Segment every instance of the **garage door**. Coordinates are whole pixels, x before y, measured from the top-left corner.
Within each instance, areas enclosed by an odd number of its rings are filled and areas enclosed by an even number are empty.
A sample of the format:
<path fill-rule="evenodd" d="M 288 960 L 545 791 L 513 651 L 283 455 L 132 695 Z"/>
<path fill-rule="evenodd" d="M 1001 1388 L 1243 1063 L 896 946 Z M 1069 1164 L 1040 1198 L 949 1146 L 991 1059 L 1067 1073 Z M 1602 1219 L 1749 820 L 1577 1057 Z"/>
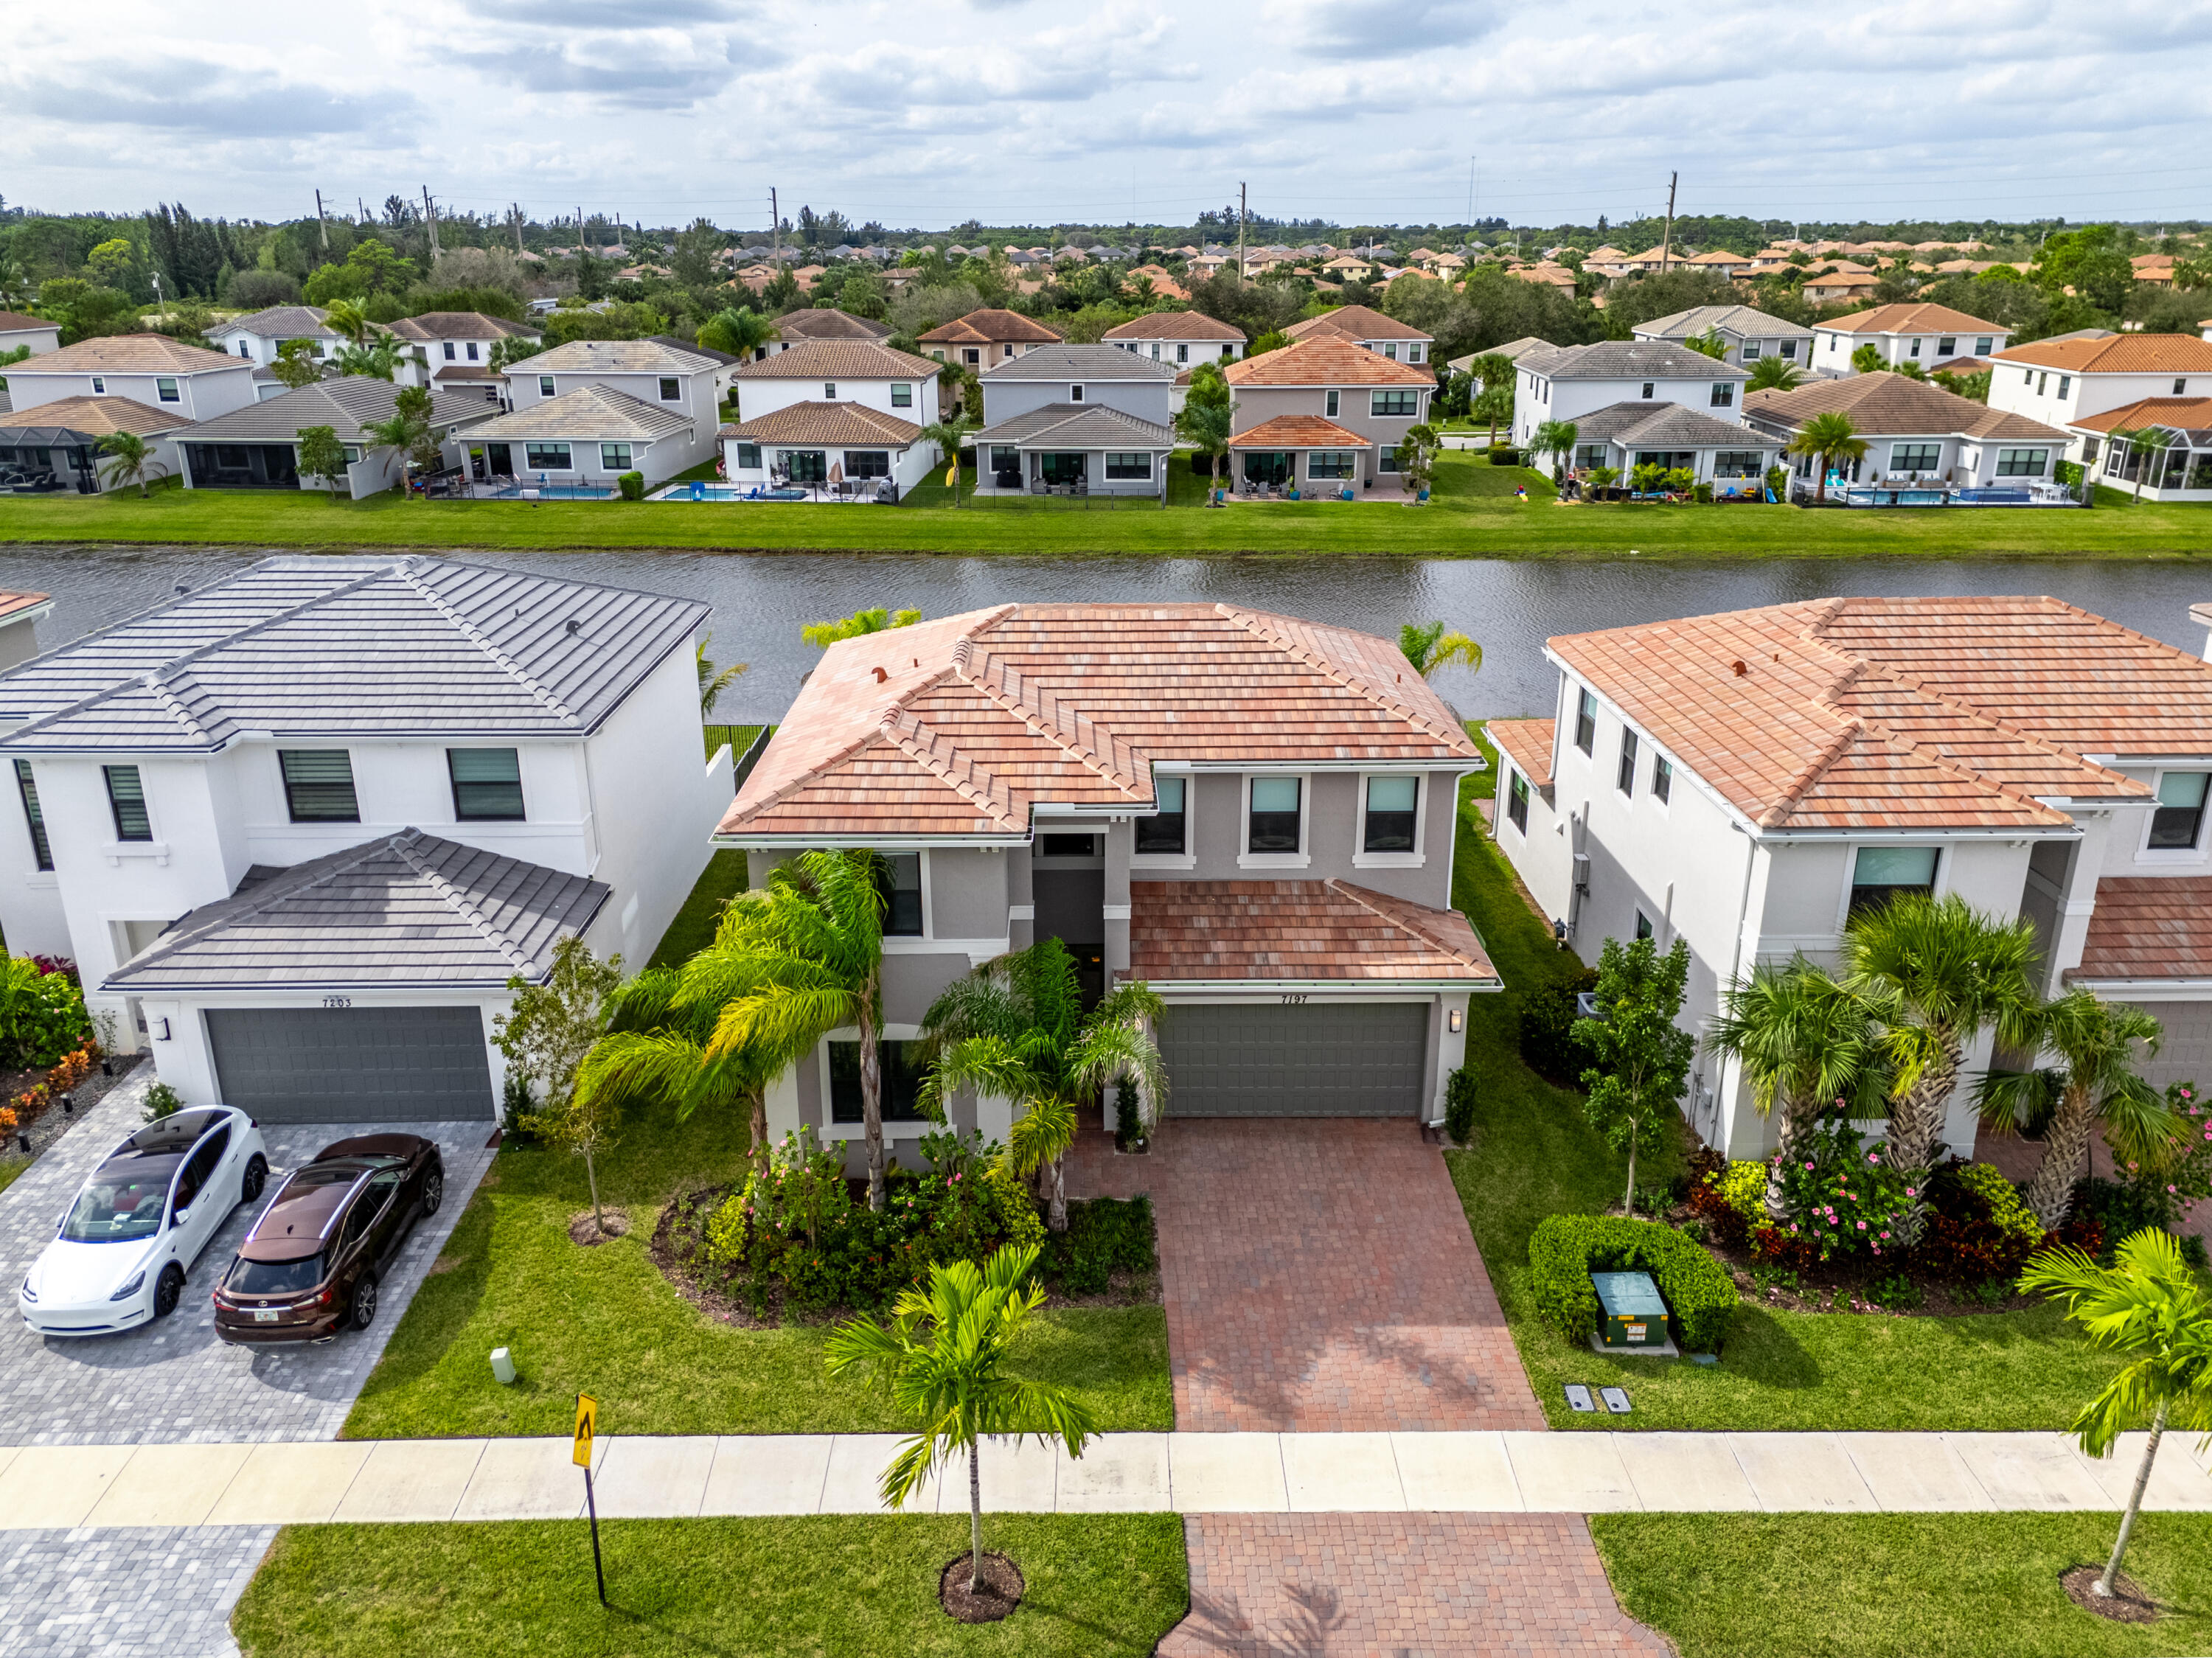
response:
<path fill-rule="evenodd" d="M 1424 1003 L 1382 1004 L 1234 1005 L 1169 1006 L 1160 1023 L 1159 1037 L 1170 1087 L 1169 1114 L 1187 1116 L 1413 1116 L 1419 1113 L 1427 1041 L 1428 1005 Z"/>
<path fill-rule="evenodd" d="M 267 1122 L 331 1122 L 477 1120 L 494 1115 L 483 1017 L 473 1007 L 210 1010 L 207 1015 L 221 1098 Z"/>

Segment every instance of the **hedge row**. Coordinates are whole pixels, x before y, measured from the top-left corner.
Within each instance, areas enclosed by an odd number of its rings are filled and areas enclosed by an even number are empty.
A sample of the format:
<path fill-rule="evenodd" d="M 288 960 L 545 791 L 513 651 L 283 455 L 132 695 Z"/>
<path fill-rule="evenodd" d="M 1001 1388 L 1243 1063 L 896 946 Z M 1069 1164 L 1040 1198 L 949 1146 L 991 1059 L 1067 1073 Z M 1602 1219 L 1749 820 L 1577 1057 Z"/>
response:
<path fill-rule="evenodd" d="M 1700 1245 L 1666 1224 L 1616 1217 L 1559 1215 L 1542 1220 L 1530 1238 L 1529 1256 L 1538 1309 L 1571 1342 L 1583 1345 L 1595 1330 L 1601 1309 L 1589 1275 L 1595 1272 L 1641 1270 L 1650 1273 L 1671 1312 L 1670 1332 L 1684 1351 L 1717 1351 L 1740 1301 L 1730 1276 Z"/>

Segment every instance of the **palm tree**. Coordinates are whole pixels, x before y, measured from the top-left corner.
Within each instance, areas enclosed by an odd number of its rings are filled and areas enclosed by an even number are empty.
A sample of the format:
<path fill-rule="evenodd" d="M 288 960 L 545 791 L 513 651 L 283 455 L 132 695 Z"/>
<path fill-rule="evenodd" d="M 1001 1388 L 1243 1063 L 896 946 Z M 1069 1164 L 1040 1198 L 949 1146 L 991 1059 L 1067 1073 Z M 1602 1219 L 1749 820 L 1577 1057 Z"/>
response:
<path fill-rule="evenodd" d="M 1578 437 L 1577 427 L 1572 422 L 1547 420 L 1538 426 L 1533 436 L 1532 447 L 1537 453 L 1553 455 L 1559 463 L 1554 478 L 1562 478 L 1567 462 L 1571 458 Z"/>
<path fill-rule="evenodd" d="M 18 259 L 0 259 L 0 304 L 11 307 L 28 303 L 30 295 L 30 285 L 24 268 Z"/>
<path fill-rule="evenodd" d="M 1227 454 L 1233 428 L 1234 404 L 1188 403 L 1175 418 L 1176 432 L 1210 462 L 1210 492 L 1219 489 L 1222 466 Z"/>
<path fill-rule="evenodd" d="M 2173 1120 L 2163 1096 L 2137 1075 L 2138 1056 L 2156 1054 L 2163 1034 L 2159 1020 L 2142 1008 L 2106 1003 L 2087 990 L 2075 989 L 2032 1011 L 2027 1024 L 2029 1048 L 2054 1054 L 2057 1066 L 2028 1071 L 1990 1070 L 1977 1086 L 1977 1097 L 1984 1121 L 2011 1128 L 2043 1127 L 2044 1156 L 2022 1195 L 2047 1232 L 2060 1228 L 2070 1214 L 2075 1179 L 2083 1169 L 2094 1123 L 2102 1117 L 2107 1139 L 2125 1158 L 2140 1162 L 2154 1160 L 2169 1139 Z"/>
<path fill-rule="evenodd" d="M 966 1087 L 1012 1102 L 1023 1112 L 1012 1126 L 1005 1162 L 1011 1171 L 1026 1177 L 1042 1167 L 1049 1172 L 1048 1226 L 1056 1232 L 1067 1228 L 1063 1157 L 1073 1142 L 1076 1102 L 1118 1078 L 1127 1078 L 1135 1090 L 1140 1122 L 1148 1133 L 1167 1090 L 1164 1065 L 1146 1024 L 1162 1011 L 1160 998 L 1142 982 L 1119 986 L 1085 1017 L 1075 962 L 1060 939 L 1049 937 L 987 963 L 947 987 L 926 1012 L 921 1024 L 930 1060 L 919 1099 L 925 1111 L 942 1121 L 946 1096 Z"/>
<path fill-rule="evenodd" d="M 924 427 L 920 434 L 922 440 L 934 444 L 948 464 L 948 480 L 956 508 L 960 503 L 958 477 L 961 448 L 973 428 L 965 416 L 956 416 L 942 418 Z"/>
<path fill-rule="evenodd" d="M 2148 1438 L 2108 1564 L 2094 1592 L 2111 1596 L 2164 1432 L 2168 1427 L 2212 1433 L 2212 1297 L 2189 1266 L 2174 1236 L 2152 1227 L 2131 1235 L 2119 1245 L 2114 1267 L 2103 1268 L 2081 1250 L 2063 1246 L 2043 1252 L 2029 1261 L 2020 1279 L 2023 1291 L 2046 1293 L 2066 1302 L 2066 1316 L 2084 1327 L 2094 1347 L 2128 1356 L 2130 1362 L 2077 1416 L 2071 1427 L 2087 1455 L 2108 1455 L 2122 1431 L 2147 1424 Z"/>
<path fill-rule="evenodd" d="M 1718 1052 L 1737 1058 L 1753 1086 L 1754 1104 L 1762 1114 L 1782 1108 L 1777 1160 L 1771 1163 L 1765 1203 L 1768 1213 L 1779 1219 L 1784 1213 L 1780 1169 L 1793 1158 L 1801 1137 L 1832 1102 L 1860 1104 L 1854 1115 L 1869 1114 L 1881 1097 L 1883 1067 L 1871 1006 L 1824 970 L 1800 955 L 1785 966 L 1758 965 L 1749 978 L 1729 987 L 1710 1036 Z"/>
<path fill-rule="evenodd" d="M 1811 416 L 1784 446 L 1787 452 L 1796 455 L 1819 457 L 1820 475 L 1815 500 L 1825 502 L 1826 476 L 1832 462 L 1838 455 L 1855 461 L 1865 456 L 1869 445 L 1856 435 L 1856 428 L 1847 415 L 1830 410 Z"/>
<path fill-rule="evenodd" d="M 1906 892 L 1854 917 L 1847 926 L 1842 951 L 1846 986 L 1869 1003 L 1882 1024 L 1881 1046 L 1892 1071 L 1890 1143 L 1893 1166 L 1905 1171 L 1924 1171 L 1933 1162 L 1943 1133 L 1948 1105 L 1962 1068 L 1965 1048 L 1984 1029 L 1993 1028 L 2008 1047 L 2021 1047 L 2030 1032 L 2035 1004 L 2027 977 L 2038 953 L 2032 923 L 2024 917 L 2008 922 L 1976 912 L 1955 892 L 1938 900 L 1925 893 Z"/>
<path fill-rule="evenodd" d="M 1788 360 L 1776 355 L 1765 355 L 1757 360 L 1752 367 L 1747 391 L 1790 390 L 1802 383 L 1806 377 L 1801 370 Z"/>
<path fill-rule="evenodd" d="M 432 399 L 428 389 L 403 386 L 395 396 L 393 416 L 383 422 L 364 422 L 362 428 L 372 452 L 389 450 L 401 455 L 404 463 L 424 468 L 436 465 L 437 435 L 431 423 Z"/>
<path fill-rule="evenodd" d="M 980 1450 L 986 1436 L 1035 1437 L 1044 1445 L 1058 1441 L 1077 1458 L 1097 1430 L 1092 1412 L 1064 1388 L 1008 1375 L 1006 1361 L 1046 1293 L 1031 1278 L 1038 1248 L 1002 1246 L 981 1269 L 967 1260 L 932 1265 L 928 1291 L 909 1287 L 898 1296 L 888 1328 L 863 1316 L 834 1330 L 824 1348 L 827 1368 L 832 1377 L 863 1376 L 883 1384 L 899 1410 L 921 1420 L 921 1429 L 903 1442 L 882 1477 L 880 1490 L 885 1505 L 899 1509 L 928 1478 L 963 1453 L 967 1457 L 971 1527 L 971 1593 L 980 1587 L 982 1542 Z"/>
<path fill-rule="evenodd" d="M 1510 386 L 1487 386 L 1470 404 L 1470 417 L 1486 422 L 1488 428 L 1490 445 L 1494 447 L 1497 443 L 1498 427 L 1510 422 L 1513 411 L 1513 393 Z"/>
<path fill-rule="evenodd" d="M 773 872 L 766 886 L 738 894 L 726 906 L 712 945 L 685 965 L 684 996 L 718 1007 L 714 1033 L 704 1047 L 708 1059 L 719 1060 L 748 1046 L 771 1053 L 807 1053 L 833 1029 L 857 1027 L 870 1207 L 883 1208 L 884 1173 L 881 1056 L 883 929 L 885 904 L 878 853 L 857 851 L 808 851 Z"/>
<path fill-rule="evenodd" d="M 1453 662 L 1463 663 L 1470 671 L 1480 671 L 1484 656 L 1480 644 L 1467 635 L 1447 628 L 1441 620 L 1425 624 L 1402 623 L 1399 641 L 1402 654 L 1425 680 L 1431 677 L 1436 671 Z"/>
<path fill-rule="evenodd" d="M 367 316 L 363 305 L 357 300 L 342 298 L 333 301 L 326 310 L 325 323 L 332 331 L 347 337 L 356 346 L 366 345 L 374 325 Z"/>
<path fill-rule="evenodd" d="M 747 670 L 749 665 L 742 662 L 720 668 L 706 653 L 713 635 L 708 634 L 695 645 L 695 659 L 702 720 L 713 711 L 720 694 Z"/>
<path fill-rule="evenodd" d="M 149 477 L 166 474 L 167 468 L 155 459 L 153 452 L 139 434 L 124 429 L 103 434 L 98 444 L 99 449 L 112 458 L 102 466 L 102 481 L 111 489 L 135 482 L 141 490 L 142 498 L 147 497 Z"/>
<path fill-rule="evenodd" d="M 2171 441 L 2171 434 L 2155 425 L 2141 427 L 2116 428 L 2108 434 L 2108 442 L 2114 446 L 2124 446 L 2132 451 L 2137 463 L 2132 504 L 2140 504 L 2143 487 L 2154 463 L 2154 456 L 2162 462 Z"/>
<path fill-rule="evenodd" d="M 729 307 L 712 316 L 701 325 L 696 339 L 703 347 L 743 359 L 751 359 L 760 348 L 781 337 L 779 330 L 772 320 L 757 311 Z"/>
<path fill-rule="evenodd" d="M 842 619 L 802 625 L 801 633 L 805 641 L 823 650 L 842 641 L 880 631 L 914 625 L 921 619 L 919 610 L 901 610 L 894 612 L 880 607 L 855 612 L 853 616 Z"/>
<path fill-rule="evenodd" d="M 391 336 L 380 336 L 368 344 L 350 344 L 342 348 L 332 360 L 340 374 L 392 380 L 402 358 L 400 349 Z"/>

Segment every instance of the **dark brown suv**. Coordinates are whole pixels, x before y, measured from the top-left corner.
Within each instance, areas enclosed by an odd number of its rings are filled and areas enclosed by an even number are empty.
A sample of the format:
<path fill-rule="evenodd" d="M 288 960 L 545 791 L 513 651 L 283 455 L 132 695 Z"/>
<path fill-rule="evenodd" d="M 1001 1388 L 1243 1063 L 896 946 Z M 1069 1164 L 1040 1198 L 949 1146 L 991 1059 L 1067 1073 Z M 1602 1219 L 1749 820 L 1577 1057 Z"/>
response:
<path fill-rule="evenodd" d="M 240 1344 L 328 1340 L 345 1327 L 365 1329 L 375 1316 L 379 1280 L 419 1216 L 434 1214 L 443 1199 L 443 1161 L 435 1142 L 420 1137 L 393 1133 L 333 1143 L 282 1180 L 213 1295 L 216 1333 L 225 1341 Z"/>

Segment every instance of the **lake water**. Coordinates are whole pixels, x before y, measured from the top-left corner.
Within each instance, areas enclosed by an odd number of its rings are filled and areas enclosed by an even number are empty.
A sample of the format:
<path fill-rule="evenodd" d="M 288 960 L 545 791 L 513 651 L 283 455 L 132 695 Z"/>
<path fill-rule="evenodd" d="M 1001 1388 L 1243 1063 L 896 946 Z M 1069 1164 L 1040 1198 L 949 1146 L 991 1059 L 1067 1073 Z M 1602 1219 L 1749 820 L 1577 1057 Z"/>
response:
<path fill-rule="evenodd" d="M 1479 676 L 1448 669 L 1437 687 L 1469 717 L 1550 711 L 1555 677 L 1540 653 L 1547 635 L 1836 594 L 2048 593 L 2195 653 L 2205 637 L 2186 615 L 2191 604 L 2212 599 L 2212 575 L 2187 562 L 1764 560 L 1757 562 L 1662 563 L 1316 557 L 1025 559 L 872 555 L 598 552 L 469 553 L 470 559 L 702 598 L 714 605 L 713 655 L 752 665 L 717 706 L 716 718 L 732 722 L 779 720 L 817 653 L 799 638 L 799 625 L 875 605 L 915 608 L 933 617 L 1007 601 L 1222 600 L 1394 636 L 1402 621 L 1443 619 L 1482 641 L 1486 662 Z M 58 603 L 41 638 L 58 643 L 161 602 L 181 582 L 197 587 L 277 549 L 11 549 L 0 555 L 0 587 L 52 592 Z"/>

